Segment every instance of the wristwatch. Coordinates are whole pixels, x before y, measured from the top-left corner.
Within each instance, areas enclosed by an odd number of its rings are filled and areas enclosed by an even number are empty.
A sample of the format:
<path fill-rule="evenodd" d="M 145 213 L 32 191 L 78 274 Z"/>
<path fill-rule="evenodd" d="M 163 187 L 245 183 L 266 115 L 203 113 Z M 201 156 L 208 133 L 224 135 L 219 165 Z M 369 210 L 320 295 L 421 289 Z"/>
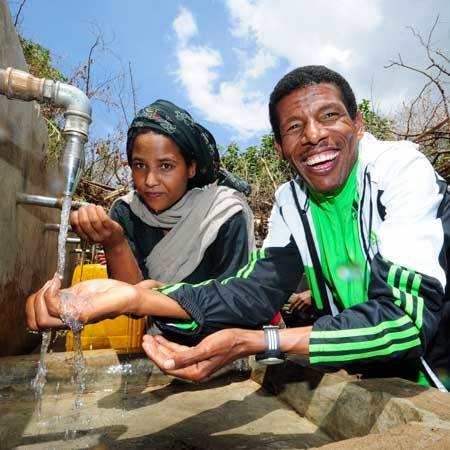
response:
<path fill-rule="evenodd" d="M 265 352 L 261 353 L 255 355 L 255 360 L 260 363 L 269 365 L 282 363 L 285 359 L 285 354 L 281 352 L 280 348 L 279 327 L 272 325 L 263 326 L 265 338 Z"/>

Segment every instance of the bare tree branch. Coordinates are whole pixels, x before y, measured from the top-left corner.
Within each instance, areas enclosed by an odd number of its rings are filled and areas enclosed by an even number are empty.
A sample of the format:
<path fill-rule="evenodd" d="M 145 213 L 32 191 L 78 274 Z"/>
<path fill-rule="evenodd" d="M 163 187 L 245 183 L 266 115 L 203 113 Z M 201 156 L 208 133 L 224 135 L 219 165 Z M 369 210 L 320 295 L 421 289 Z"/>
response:
<path fill-rule="evenodd" d="M 431 63 L 423 70 L 405 63 L 399 53 L 397 61 L 393 60 L 385 67 L 388 68 L 395 66 L 399 66 L 420 74 L 428 79 L 430 84 L 434 84 L 439 93 L 444 105 L 445 115 L 449 118 L 449 101 L 444 86 L 448 81 L 442 79 L 442 76 L 450 77 L 450 71 L 444 64 L 449 61 L 441 51 L 434 48 L 433 39 L 433 35 L 439 22 L 439 14 L 435 20 L 429 32 L 426 41 L 421 34 L 411 27 L 408 27 L 411 31 L 413 35 L 419 42 L 421 46 L 425 49 L 428 59 Z M 442 63 L 437 61 L 434 56 L 435 54 L 444 60 Z M 421 92 L 417 98 L 421 97 L 424 90 L 423 88 Z"/>
<path fill-rule="evenodd" d="M 427 80 L 418 94 L 409 104 L 404 106 L 400 116 L 395 122 L 397 130 L 392 130 L 393 134 L 403 139 L 408 139 L 420 145 L 422 150 L 428 157 L 438 172 L 450 182 L 450 160 L 448 156 L 450 152 L 450 117 L 449 110 L 450 98 L 448 94 L 448 88 L 450 73 L 449 65 L 450 61 L 446 53 L 437 47 L 434 38 L 437 28 L 441 24 L 437 15 L 428 33 L 425 37 L 413 28 L 408 26 L 413 36 L 424 50 L 428 64 L 425 68 L 417 67 L 407 63 L 400 53 L 395 60 L 391 60 L 386 68 L 397 66 L 419 74 Z"/>
<path fill-rule="evenodd" d="M 416 142 L 420 142 L 423 138 L 435 132 L 441 128 L 445 125 L 449 123 L 450 123 L 450 117 L 448 117 L 433 127 L 427 130 L 426 130 L 416 137 L 414 141 Z"/>
<path fill-rule="evenodd" d="M 26 0 L 23 0 L 20 5 L 16 14 L 14 22 L 14 26 L 17 27 L 20 16 L 21 13 L 24 6 L 26 2 Z"/>
<path fill-rule="evenodd" d="M 134 116 L 136 116 L 137 112 L 136 95 L 136 91 L 134 83 L 133 75 L 132 71 L 131 62 L 129 62 L 129 71 L 131 87 L 133 102 L 133 106 Z"/>
<path fill-rule="evenodd" d="M 92 56 L 94 49 L 99 45 L 100 41 L 100 37 L 98 35 L 93 45 L 91 47 L 89 51 L 87 62 L 87 69 L 85 92 L 88 97 L 90 97 L 90 76 L 91 72 Z"/>

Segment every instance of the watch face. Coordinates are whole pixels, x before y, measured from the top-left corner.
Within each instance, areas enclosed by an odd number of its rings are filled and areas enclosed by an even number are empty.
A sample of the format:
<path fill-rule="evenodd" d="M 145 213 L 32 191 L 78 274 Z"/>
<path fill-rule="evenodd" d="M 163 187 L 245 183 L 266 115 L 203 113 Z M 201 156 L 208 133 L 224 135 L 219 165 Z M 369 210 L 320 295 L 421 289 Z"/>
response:
<path fill-rule="evenodd" d="M 283 358 L 275 357 L 268 357 L 264 354 L 258 354 L 260 355 L 255 355 L 255 361 L 262 364 L 271 365 L 279 364 L 284 362 L 284 360 Z"/>

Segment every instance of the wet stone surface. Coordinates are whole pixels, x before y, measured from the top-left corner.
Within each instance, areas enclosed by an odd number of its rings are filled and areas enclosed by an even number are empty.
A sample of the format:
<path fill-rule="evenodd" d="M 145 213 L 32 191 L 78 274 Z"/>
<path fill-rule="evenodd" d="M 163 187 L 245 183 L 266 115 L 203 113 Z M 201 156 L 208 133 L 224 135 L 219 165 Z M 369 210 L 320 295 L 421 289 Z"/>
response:
<path fill-rule="evenodd" d="M 37 414 L 34 394 L 29 381 L 4 385 L 0 389 L 0 436 L 1 448 L 33 449 L 65 449 L 78 448 L 115 449 L 256 449 L 307 448 L 320 446 L 333 441 L 313 424 L 300 416 L 288 405 L 273 395 L 269 394 L 257 383 L 248 378 L 249 373 L 240 366 L 229 368 L 227 373 L 204 384 L 194 384 L 167 377 L 144 359 L 136 357 L 121 364 L 98 350 L 93 357 L 87 357 L 87 366 L 90 377 L 78 408 L 76 402 L 75 387 L 70 381 L 52 373 L 55 367 L 53 357 L 59 358 L 60 371 L 69 374 L 64 370 L 63 355 L 48 355 L 49 367 L 49 380 L 42 399 L 41 416 Z"/>

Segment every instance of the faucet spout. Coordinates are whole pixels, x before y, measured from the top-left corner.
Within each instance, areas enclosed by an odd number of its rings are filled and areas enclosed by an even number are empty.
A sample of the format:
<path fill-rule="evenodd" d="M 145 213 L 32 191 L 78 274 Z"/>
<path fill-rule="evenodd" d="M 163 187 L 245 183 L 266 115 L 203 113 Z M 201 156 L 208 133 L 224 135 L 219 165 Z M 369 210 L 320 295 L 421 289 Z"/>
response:
<path fill-rule="evenodd" d="M 63 184 L 64 182 L 62 193 L 65 196 L 72 196 L 76 189 L 84 167 L 84 146 L 86 141 L 86 137 L 79 133 L 73 132 L 65 132 L 64 134 L 65 142 L 64 149 L 60 158 L 59 163 L 60 170 L 63 175 Z"/>
<path fill-rule="evenodd" d="M 11 99 L 17 99 L 28 101 L 48 102 L 64 109 L 65 124 L 62 132 L 65 140 L 65 144 L 59 164 L 60 170 L 64 178 L 63 195 L 71 196 L 76 189 L 84 166 L 84 146 L 88 137 L 88 129 L 91 122 L 91 106 L 88 97 L 79 89 L 71 85 L 47 79 L 35 77 L 26 72 L 11 68 L 4 70 L 0 68 L 0 93 Z"/>

